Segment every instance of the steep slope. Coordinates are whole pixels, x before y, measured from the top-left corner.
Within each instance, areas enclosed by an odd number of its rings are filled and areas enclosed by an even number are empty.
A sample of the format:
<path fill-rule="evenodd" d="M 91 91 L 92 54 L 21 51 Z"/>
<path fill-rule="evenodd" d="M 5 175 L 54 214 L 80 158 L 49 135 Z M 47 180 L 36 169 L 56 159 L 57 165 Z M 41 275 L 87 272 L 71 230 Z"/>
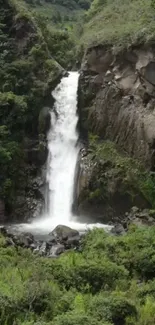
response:
<path fill-rule="evenodd" d="M 88 20 L 82 40 L 86 48 L 81 69 L 79 92 L 80 127 L 83 138 L 87 140 L 94 137 L 96 145 L 88 148 L 92 153 L 92 157 L 87 156 L 89 162 L 85 162 L 83 157 L 82 168 L 86 171 L 81 173 L 79 189 L 79 211 L 86 214 L 91 212 L 100 216 L 103 221 L 106 215 L 110 214 L 110 219 L 121 216 L 135 204 L 141 207 L 154 206 L 154 192 L 155 184 L 154 173 L 155 165 L 154 152 L 155 135 L 154 126 L 155 122 L 154 107 L 155 102 L 154 98 L 155 84 L 154 74 L 155 70 L 155 58 L 154 9 L 151 1 L 132 1 L 110 0 L 106 2 L 95 0 L 88 14 Z M 129 162 L 131 157 L 139 161 L 134 163 L 142 165 L 135 169 Z M 149 170 L 147 176 L 143 174 L 142 168 Z M 87 164 L 92 165 L 92 172 L 88 171 Z M 142 178 L 142 182 L 139 188 L 139 182 Z"/>
<path fill-rule="evenodd" d="M 24 0 L 26 2 L 30 9 L 35 11 L 36 13 L 41 14 L 51 27 L 56 27 L 62 30 L 67 30 L 72 33 L 74 26 L 84 14 L 86 10 L 88 10 L 92 1 L 93 0 L 78 0 L 66 1 L 60 0 Z"/>
<path fill-rule="evenodd" d="M 47 42 L 44 37 L 33 16 L 28 11 L 20 1 L 10 0 L 0 0 L 0 36 L 1 40 L 0 45 L 1 49 L 0 60 L 0 116 L 1 120 L 0 131 L 0 168 L 1 172 L 0 177 L 0 211 L 1 219 L 4 220 L 4 214 L 10 214 L 17 218 L 30 217 L 36 208 L 36 199 L 43 200 L 41 193 L 35 180 L 38 174 L 40 166 L 44 165 L 47 155 L 45 136 L 46 122 L 40 118 L 42 117 L 41 111 L 44 106 L 52 105 L 51 90 L 55 85 L 63 72 L 62 68 L 51 56 Z"/>
<path fill-rule="evenodd" d="M 40 25 L 41 26 L 46 25 L 51 36 L 52 40 L 51 45 L 51 49 L 52 53 L 58 62 L 64 67 L 69 70 L 75 65 L 78 56 L 75 49 L 80 36 L 83 30 L 84 18 L 86 10 L 90 7 L 91 0 L 74 0 L 70 1 L 56 0 L 47 0 L 49 1 L 41 0 L 21 0 L 26 4 L 28 8 L 36 18 Z M 44 34 L 44 35 L 46 39 L 46 34 Z"/>
<path fill-rule="evenodd" d="M 113 46 L 115 50 L 127 47 L 133 44 L 141 44 L 149 41 L 154 40 L 154 30 L 155 26 L 154 15 L 154 0 L 136 0 L 131 1 L 129 0 L 121 1 L 123 0 L 94 0 L 90 9 L 87 15 L 87 22 L 85 26 L 82 40 L 86 47 L 91 47 L 92 45 L 105 44 L 109 44 Z"/>

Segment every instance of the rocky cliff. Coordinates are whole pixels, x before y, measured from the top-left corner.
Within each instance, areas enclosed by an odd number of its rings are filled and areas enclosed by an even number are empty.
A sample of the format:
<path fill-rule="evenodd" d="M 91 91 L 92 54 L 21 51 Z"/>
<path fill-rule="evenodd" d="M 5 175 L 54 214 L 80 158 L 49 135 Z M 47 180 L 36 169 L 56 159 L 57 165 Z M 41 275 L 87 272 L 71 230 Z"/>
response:
<path fill-rule="evenodd" d="M 146 192 L 138 184 L 138 179 L 133 178 L 131 174 L 137 175 L 137 178 L 144 174 L 138 172 L 139 168 L 134 170 L 134 167 L 127 163 L 131 158 L 135 159 L 135 164 L 139 164 L 153 173 L 148 173 L 149 181 L 145 181 L 142 187 L 146 189 L 148 183 L 151 194 L 154 187 L 153 183 L 155 164 L 155 115 L 154 111 L 155 99 L 155 49 L 154 45 L 148 45 L 134 46 L 127 50 L 126 49 L 115 54 L 112 46 L 99 45 L 94 47 L 88 48 L 83 59 L 80 76 L 79 91 L 79 99 L 80 127 L 83 139 L 87 140 L 97 136 L 97 151 L 89 147 L 89 152 L 86 159 L 82 158 L 82 170 L 89 170 L 89 173 L 85 172 L 81 172 L 81 176 L 80 183 L 82 187 L 82 191 L 79 195 L 79 210 L 86 214 L 91 212 L 105 218 L 107 207 L 112 211 L 111 216 L 122 214 L 135 204 L 141 207 L 146 207 L 151 200 L 148 196 L 146 201 Z M 122 167 L 126 165 L 127 173 L 120 175 L 120 160 Z M 112 144 L 106 145 L 107 140 L 115 144 L 115 153 L 110 149 Z M 89 160 L 88 164 L 92 166 L 92 173 L 87 166 L 86 160 Z M 120 159 L 116 159 L 117 155 L 126 157 Z M 94 155 L 90 161 L 90 150 Z M 98 153 L 98 151 L 102 152 L 102 157 Z M 90 196 L 93 196 L 93 200 L 90 200 Z M 84 176 L 87 181 L 84 183 Z M 130 177 L 130 187 L 128 182 Z M 103 184 L 105 185 L 103 194 Z"/>
<path fill-rule="evenodd" d="M 145 166 L 154 170 L 155 140 L 155 116 L 154 112 L 155 98 L 154 94 L 155 88 L 155 46 L 136 47 L 114 55 L 111 48 L 107 48 L 103 46 L 98 46 L 87 51 L 82 66 L 80 79 L 82 98 L 81 98 L 83 107 L 82 114 L 82 125 L 90 132 L 97 134 L 103 139 L 109 139 L 115 142 L 119 148 L 133 157 L 140 159 Z"/>

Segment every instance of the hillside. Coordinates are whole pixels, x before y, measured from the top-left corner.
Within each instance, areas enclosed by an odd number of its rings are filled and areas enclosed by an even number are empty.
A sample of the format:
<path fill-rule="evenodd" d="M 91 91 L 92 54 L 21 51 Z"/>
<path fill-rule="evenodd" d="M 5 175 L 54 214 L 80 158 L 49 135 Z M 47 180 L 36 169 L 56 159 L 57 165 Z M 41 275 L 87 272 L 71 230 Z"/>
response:
<path fill-rule="evenodd" d="M 1 171 L 0 190 L 0 215 L 4 219 L 3 210 L 5 205 L 5 215 L 16 213 L 16 218 L 21 218 L 23 215 L 23 211 L 29 211 L 29 215 L 35 206 L 35 202 L 31 201 L 38 195 L 32 184 L 32 179 L 37 176 L 38 166 L 43 164 L 46 159 L 47 154 L 44 130 L 39 121 L 40 112 L 47 101 L 52 104 L 52 99 L 50 95 L 51 89 L 58 81 L 63 72 L 63 68 L 55 60 L 52 56 L 50 36 L 46 30 L 46 26 L 39 27 L 38 23 L 30 12 L 25 7 L 22 2 L 11 0 L 0 1 L 0 35 L 1 41 L 0 45 L 1 49 L 0 60 L 0 115 L 1 119 L 0 130 L 0 167 Z M 44 36 L 44 32 L 46 32 L 46 38 Z"/>
<path fill-rule="evenodd" d="M 155 99 L 154 95 L 155 89 L 155 10 L 153 1 L 137 0 L 130 1 L 114 0 L 94 0 L 86 16 L 87 20 L 81 40 L 81 44 L 85 50 L 81 67 L 79 89 L 79 106 L 81 135 L 88 148 L 87 156 L 82 158 L 81 167 L 82 171 L 77 196 L 79 214 L 99 216 L 99 221 L 114 222 L 124 219 L 125 212 L 130 210 L 133 205 L 143 208 L 154 208 L 155 170 L 155 116 L 154 111 Z"/>
<path fill-rule="evenodd" d="M 56 0 L 47 0 L 49 1 L 41 0 L 38 1 L 34 0 L 25 0 L 25 1 L 31 10 L 40 15 L 42 15 L 43 19 L 47 22 L 50 28 L 57 28 L 61 30 L 65 30 L 68 31 L 76 36 L 75 34 L 79 32 L 76 30 L 80 27 L 79 23 L 83 17 L 85 12 L 89 9 L 92 0 L 74 0 L 70 1 Z M 77 24 L 77 28 L 74 28 L 76 24 Z"/>
<path fill-rule="evenodd" d="M 152 0 L 144 1 L 146 0 L 132 0 L 134 1 L 126 0 L 125 1 L 119 0 L 94 0 L 90 9 L 87 15 L 87 22 L 85 26 L 82 42 L 87 46 L 95 45 L 100 44 L 111 44 L 117 48 L 128 46 L 131 44 L 138 44 L 151 41 L 154 39 L 155 19 L 154 20 L 155 15 L 154 6 Z"/>

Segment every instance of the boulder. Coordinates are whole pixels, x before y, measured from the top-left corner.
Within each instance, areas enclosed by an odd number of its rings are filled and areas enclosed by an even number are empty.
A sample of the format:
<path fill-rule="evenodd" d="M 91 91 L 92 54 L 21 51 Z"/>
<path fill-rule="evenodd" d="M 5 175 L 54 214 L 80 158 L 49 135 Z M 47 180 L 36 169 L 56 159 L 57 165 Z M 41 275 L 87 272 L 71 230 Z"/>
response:
<path fill-rule="evenodd" d="M 49 235 L 51 235 L 55 237 L 61 239 L 59 240 L 64 239 L 64 240 L 70 238 L 77 236 L 79 236 L 79 232 L 76 230 L 66 226 L 62 225 L 58 225 Z"/>
<path fill-rule="evenodd" d="M 150 226 L 155 225 L 155 212 L 154 210 L 144 209 L 140 209 L 136 207 L 132 207 L 131 211 L 128 213 L 126 213 L 126 218 L 125 218 L 128 225 L 133 224 L 137 226 Z"/>
<path fill-rule="evenodd" d="M 61 244 L 57 244 L 57 245 L 52 246 L 52 248 L 51 248 L 49 253 L 49 257 L 53 257 L 57 256 L 61 254 L 65 251 L 65 246 Z"/>
<path fill-rule="evenodd" d="M 39 250 L 39 255 L 43 255 L 42 256 L 46 255 L 47 249 L 47 243 L 45 242 L 43 242 L 40 247 Z"/>
<path fill-rule="evenodd" d="M 13 237 L 15 240 L 15 244 L 19 246 L 26 247 L 24 248 L 29 248 L 31 244 L 35 243 L 34 242 L 34 238 L 32 234 L 28 233 L 24 233 L 20 234 L 20 235 L 16 237 L 17 236 L 13 236 Z"/>
<path fill-rule="evenodd" d="M 0 232 L 3 236 L 7 236 L 7 232 L 8 234 L 7 229 L 5 226 L 1 226 L 0 228 Z"/>
<path fill-rule="evenodd" d="M 6 240 L 6 246 L 16 246 L 15 243 L 11 237 L 7 237 Z"/>
<path fill-rule="evenodd" d="M 68 240 L 66 242 L 66 248 L 71 248 L 78 247 L 80 243 L 80 237 L 81 236 L 77 235 L 76 236 L 68 238 Z"/>
<path fill-rule="evenodd" d="M 117 224 L 111 229 L 111 233 L 114 235 L 121 235 L 125 234 L 125 230 L 123 226 L 124 225 L 118 224 Z"/>
<path fill-rule="evenodd" d="M 39 244 L 33 251 L 34 254 L 38 254 L 40 250 Z"/>
<path fill-rule="evenodd" d="M 32 243 L 30 246 L 31 250 L 34 251 L 37 247 L 35 243 Z"/>

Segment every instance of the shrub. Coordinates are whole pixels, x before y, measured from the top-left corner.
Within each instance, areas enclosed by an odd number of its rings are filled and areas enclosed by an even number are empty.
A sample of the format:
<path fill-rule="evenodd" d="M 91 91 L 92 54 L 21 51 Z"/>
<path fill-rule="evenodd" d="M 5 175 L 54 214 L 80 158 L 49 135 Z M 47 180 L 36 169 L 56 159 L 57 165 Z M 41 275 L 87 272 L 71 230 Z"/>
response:
<path fill-rule="evenodd" d="M 129 316 L 134 316 L 134 318 L 137 314 L 136 307 L 129 301 L 125 298 L 120 296 L 113 296 L 103 297 L 105 296 L 101 294 L 99 295 L 95 295 L 90 302 L 88 309 L 90 314 L 95 318 L 100 321 L 108 321 L 113 323 L 116 325 L 125 325 L 126 319 Z"/>

